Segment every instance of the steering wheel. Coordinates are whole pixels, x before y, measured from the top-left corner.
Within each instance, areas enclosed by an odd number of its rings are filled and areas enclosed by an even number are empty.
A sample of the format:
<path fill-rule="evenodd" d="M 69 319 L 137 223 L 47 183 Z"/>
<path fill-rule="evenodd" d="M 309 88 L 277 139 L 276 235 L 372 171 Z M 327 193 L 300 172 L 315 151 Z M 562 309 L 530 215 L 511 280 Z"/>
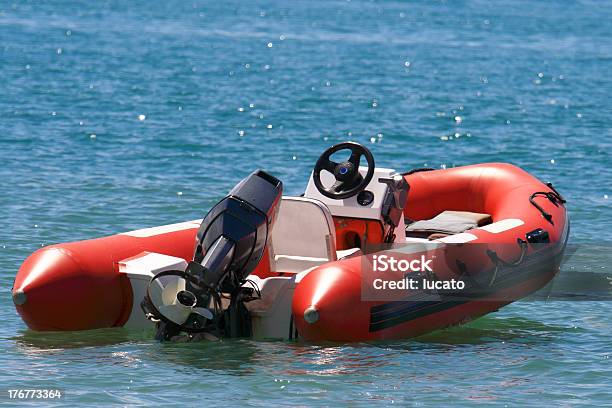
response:
<path fill-rule="evenodd" d="M 344 142 L 335 145 L 327 149 L 319 158 L 315 165 L 313 173 L 313 180 L 316 187 L 321 194 L 332 199 L 345 199 L 356 195 L 364 189 L 369 183 L 374 175 L 375 165 L 372 153 L 364 146 L 355 142 Z M 351 154 L 348 160 L 340 163 L 335 162 L 330 159 L 330 155 L 343 150 L 350 150 Z M 323 186 L 320 174 L 322 170 L 326 170 L 334 175 L 336 181 L 332 186 L 328 187 Z M 367 172 L 365 178 L 359 173 L 359 168 L 361 156 L 365 156 L 368 166 Z"/>

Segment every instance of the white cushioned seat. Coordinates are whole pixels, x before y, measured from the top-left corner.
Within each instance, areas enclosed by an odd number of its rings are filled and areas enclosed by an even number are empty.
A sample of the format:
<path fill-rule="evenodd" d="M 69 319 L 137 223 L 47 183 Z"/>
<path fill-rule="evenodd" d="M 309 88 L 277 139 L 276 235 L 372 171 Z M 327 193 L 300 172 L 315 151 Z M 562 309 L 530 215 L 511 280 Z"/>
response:
<path fill-rule="evenodd" d="M 461 211 L 444 211 L 431 219 L 427 220 L 420 220 L 406 226 L 406 235 L 410 237 L 421 237 L 426 238 L 433 234 L 445 234 L 449 235 L 462 233 L 470 229 L 473 229 L 491 223 L 492 219 L 489 214 L 477 213 Z"/>
<path fill-rule="evenodd" d="M 335 230 L 333 220 L 328 208 L 318 200 L 301 197 L 283 197 L 280 206 L 278 216 L 271 233 L 270 248 L 271 270 L 278 272 L 298 272 L 337 259 L 335 244 Z"/>

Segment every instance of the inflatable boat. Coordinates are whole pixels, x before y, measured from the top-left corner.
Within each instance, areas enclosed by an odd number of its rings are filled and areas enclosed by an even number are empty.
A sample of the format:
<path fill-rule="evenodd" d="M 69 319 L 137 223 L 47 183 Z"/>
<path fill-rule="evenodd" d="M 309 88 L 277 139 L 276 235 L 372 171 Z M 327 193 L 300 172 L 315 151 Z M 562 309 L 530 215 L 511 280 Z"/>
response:
<path fill-rule="evenodd" d="M 326 150 L 317 161 L 304 193 L 298 197 L 282 196 L 282 182 L 261 170 L 251 174 L 202 219 L 121 233 L 117 235 L 44 247 L 31 254 L 19 269 L 11 292 L 16 309 L 29 329 L 40 331 L 69 331 L 116 327 L 136 330 L 157 328 L 158 338 L 168 339 L 175 335 L 205 333 L 218 337 L 252 337 L 258 339 L 303 339 L 309 341 L 364 341 L 408 338 L 475 319 L 530 294 L 546 285 L 557 274 L 568 237 L 569 222 L 563 198 L 550 183 L 546 184 L 511 164 L 491 163 L 444 169 L 418 169 L 403 173 L 376 166 L 371 152 L 360 144 L 345 141 Z M 334 159 L 345 152 L 349 159 Z"/>

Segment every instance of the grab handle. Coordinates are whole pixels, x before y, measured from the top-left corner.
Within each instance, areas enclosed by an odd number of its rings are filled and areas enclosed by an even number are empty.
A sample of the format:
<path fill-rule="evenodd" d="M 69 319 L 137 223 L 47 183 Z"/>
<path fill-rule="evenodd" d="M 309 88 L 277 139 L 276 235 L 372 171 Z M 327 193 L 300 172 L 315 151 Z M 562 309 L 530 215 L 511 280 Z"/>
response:
<path fill-rule="evenodd" d="M 487 254 L 490 258 L 493 263 L 498 267 L 500 265 L 508 267 L 516 267 L 520 265 L 523 261 L 527 251 L 528 247 L 526 241 L 520 238 L 517 238 L 517 242 L 521 248 L 521 253 L 517 260 L 511 262 L 501 259 L 497 254 L 497 252 L 489 249 L 487 250 Z"/>
<path fill-rule="evenodd" d="M 542 196 L 548 198 L 551 203 L 558 207 L 560 203 L 565 205 L 566 201 L 563 197 L 555 188 L 551 182 L 545 184 L 549 187 L 552 191 L 544 192 L 535 192 L 530 196 L 529 200 L 532 205 L 537 208 L 545 219 L 549 222 L 554 225 L 554 223 L 552 220 L 552 215 L 543 209 L 539 204 L 535 202 L 535 197 Z"/>
<path fill-rule="evenodd" d="M 523 261 L 525 257 L 528 248 L 527 241 L 517 238 L 517 241 L 521 248 L 521 253 L 519 257 L 515 261 L 511 262 L 506 261 L 500 258 L 495 251 L 488 249 L 487 254 L 495 265 L 495 268 L 491 276 L 491 279 L 489 283 L 489 287 L 493 285 L 496 279 L 499 269 L 500 265 L 508 267 L 516 267 L 520 265 Z"/>

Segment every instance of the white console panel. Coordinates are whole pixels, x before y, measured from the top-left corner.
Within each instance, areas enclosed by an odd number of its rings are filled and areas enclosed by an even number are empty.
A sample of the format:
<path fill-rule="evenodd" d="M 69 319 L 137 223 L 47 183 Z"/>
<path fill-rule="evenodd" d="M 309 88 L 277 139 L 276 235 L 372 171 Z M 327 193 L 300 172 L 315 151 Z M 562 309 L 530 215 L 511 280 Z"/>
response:
<path fill-rule="evenodd" d="M 304 196 L 310 198 L 316 199 L 327 205 L 332 215 L 337 216 L 372 219 L 378 220 L 381 219 L 381 213 L 382 203 L 388 188 L 387 185 L 378 181 L 379 177 L 388 177 L 396 171 L 392 169 L 382 168 L 376 168 L 371 181 L 365 189 L 370 191 L 375 195 L 372 203 L 367 206 L 360 205 L 357 201 L 357 195 L 344 199 L 338 200 L 329 198 L 321 194 L 316 187 L 311 174 Z M 324 186 L 330 186 L 336 181 L 332 173 L 325 171 L 320 171 L 321 181 Z M 360 173 L 365 177 L 368 168 L 363 166 L 359 168 Z"/>

